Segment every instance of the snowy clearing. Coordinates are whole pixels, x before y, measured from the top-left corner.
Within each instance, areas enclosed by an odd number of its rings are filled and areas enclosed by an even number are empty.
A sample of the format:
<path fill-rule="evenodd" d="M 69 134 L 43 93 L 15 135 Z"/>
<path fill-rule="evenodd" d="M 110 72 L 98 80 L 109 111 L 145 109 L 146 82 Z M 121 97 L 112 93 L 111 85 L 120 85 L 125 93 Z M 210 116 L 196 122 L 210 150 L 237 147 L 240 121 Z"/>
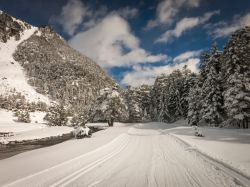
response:
<path fill-rule="evenodd" d="M 197 152 L 176 140 L 173 136 L 167 133 L 169 126 L 163 123 L 129 124 L 115 123 L 115 127 L 109 128 L 104 131 L 100 131 L 94 134 L 92 138 L 76 140 L 72 140 L 52 146 L 23 153 L 7 159 L 0 161 L 0 185 L 7 186 L 106 186 L 205 186 L 250 186 L 249 180 L 236 175 L 231 170 L 227 171 L 218 165 L 215 165 L 205 159 Z"/>
<path fill-rule="evenodd" d="M 47 126 L 43 120 L 43 118 L 45 114 L 44 112 L 32 112 L 30 113 L 31 119 L 31 123 L 26 123 L 16 122 L 17 118 L 13 116 L 13 112 L 4 110 L 0 110 L 0 132 L 9 132 L 14 133 L 14 136 L 6 137 L 1 139 L 0 141 L 5 142 L 3 143 L 15 142 L 15 141 L 19 142 L 29 140 L 34 140 L 63 135 L 69 133 L 73 131 L 72 127 L 60 127 L 54 126 L 56 127 L 51 127 Z"/>
<path fill-rule="evenodd" d="M 33 101 L 38 102 L 36 101 L 41 101 L 47 103 L 49 103 L 49 99 L 43 95 L 36 92 L 34 88 L 28 84 L 23 69 L 19 63 L 14 60 L 12 56 L 16 49 L 19 44 L 23 41 L 29 38 L 37 29 L 36 27 L 31 27 L 31 29 L 25 29 L 21 36 L 20 40 L 16 41 L 14 37 L 12 37 L 5 43 L 0 42 L 0 52 L 1 56 L 0 61 L 0 94 L 7 95 L 8 95 L 13 92 L 13 90 L 20 93 L 25 96 L 26 99 L 31 102 Z"/>

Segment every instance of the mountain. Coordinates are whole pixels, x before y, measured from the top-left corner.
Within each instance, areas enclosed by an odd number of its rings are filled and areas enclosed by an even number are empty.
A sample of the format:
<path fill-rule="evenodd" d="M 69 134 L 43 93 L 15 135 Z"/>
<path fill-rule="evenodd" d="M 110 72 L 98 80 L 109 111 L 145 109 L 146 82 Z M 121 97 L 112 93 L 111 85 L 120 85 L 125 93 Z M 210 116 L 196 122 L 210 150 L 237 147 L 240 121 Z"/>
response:
<path fill-rule="evenodd" d="M 110 78 L 103 69 L 92 60 L 70 47 L 65 40 L 49 26 L 39 27 L 35 27 L 23 21 L 17 19 L 1 11 L 0 14 L 0 70 L 0 94 L 11 94 L 19 92 L 23 95 L 30 101 L 40 101 L 47 102 L 53 100 L 64 103 L 74 111 L 78 111 L 85 106 L 92 104 L 100 90 L 107 87 L 112 87 L 117 84 Z"/>

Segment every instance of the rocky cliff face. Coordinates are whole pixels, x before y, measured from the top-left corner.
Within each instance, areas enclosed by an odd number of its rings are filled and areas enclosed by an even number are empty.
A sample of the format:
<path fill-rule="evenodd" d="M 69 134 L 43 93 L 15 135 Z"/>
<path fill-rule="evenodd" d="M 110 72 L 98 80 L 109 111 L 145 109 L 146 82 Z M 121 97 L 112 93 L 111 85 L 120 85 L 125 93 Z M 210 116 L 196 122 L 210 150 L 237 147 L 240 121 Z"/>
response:
<path fill-rule="evenodd" d="M 35 28 L 34 33 L 28 38 L 19 44 L 13 55 L 14 60 L 20 64 L 23 67 L 28 79 L 28 83 L 34 87 L 37 92 L 47 96 L 53 100 L 56 100 L 62 102 L 70 107 L 72 112 L 81 110 L 85 106 L 93 103 L 100 89 L 107 87 L 112 87 L 115 83 L 105 72 L 102 68 L 89 58 L 70 47 L 52 28 L 46 26 L 39 28 Z M 0 42 L 6 42 L 10 38 L 14 37 L 18 41 L 24 30 L 32 26 L 24 22 L 17 20 L 3 12 L 0 16 Z"/>
<path fill-rule="evenodd" d="M 20 22 L 20 21 L 12 17 L 4 12 L 0 11 L 0 42 L 2 42 L 6 43 L 11 37 L 15 37 L 16 40 L 19 40 L 20 38 L 21 33 L 26 29 L 28 29 L 32 27 L 28 24 L 24 22 Z"/>

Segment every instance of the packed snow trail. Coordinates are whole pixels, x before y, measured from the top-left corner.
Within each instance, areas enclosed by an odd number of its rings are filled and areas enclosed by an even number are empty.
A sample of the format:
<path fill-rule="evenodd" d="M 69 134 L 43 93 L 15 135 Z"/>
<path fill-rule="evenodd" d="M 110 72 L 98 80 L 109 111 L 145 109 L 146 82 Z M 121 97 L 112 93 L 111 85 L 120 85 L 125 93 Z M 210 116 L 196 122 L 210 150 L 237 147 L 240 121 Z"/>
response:
<path fill-rule="evenodd" d="M 244 184 L 238 179 L 229 175 L 221 169 L 207 161 L 191 150 L 182 144 L 170 135 L 152 125 L 137 124 L 133 127 L 129 128 L 125 128 L 126 132 L 122 133 L 111 141 L 101 147 L 45 169 L 17 179 L 8 183 L 0 184 L 4 186 L 49 186 L 53 187 L 60 186 L 133 186 L 137 187 L 144 186 L 203 186 L 223 186 L 227 187 L 232 186 L 244 186 Z"/>

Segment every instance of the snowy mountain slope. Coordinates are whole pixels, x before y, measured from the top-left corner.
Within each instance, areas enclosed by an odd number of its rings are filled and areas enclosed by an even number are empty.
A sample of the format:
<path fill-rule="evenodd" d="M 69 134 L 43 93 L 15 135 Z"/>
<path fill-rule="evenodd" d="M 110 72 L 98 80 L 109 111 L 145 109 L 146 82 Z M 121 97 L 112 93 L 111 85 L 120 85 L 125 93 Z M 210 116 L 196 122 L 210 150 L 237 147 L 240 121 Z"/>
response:
<path fill-rule="evenodd" d="M 11 17 L 10 16 L 8 21 L 4 20 L 9 24 L 1 25 L 2 32 L 12 29 L 7 26 L 12 23 L 16 23 L 19 27 L 24 28 L 18 33 L 20 37 L 19 39 L 14 35 L 9 37 L 6 42 L 0 42 L 0 94 L 7 95 L 15 92 L 19 92 L 26 97 L 29 102 L 36 101 L 34 102 L 41 101 L 49 104 L 49 99 L 41 94 L 37 93 L 34 88 L 27 83 L 27 79 L 23 70 L 19 63 L 13 59 L 13 55 L 19 44 L 30 37 L 38 29 L 35 27 L 27 26 L 21 21 Z M 3 21 L 2 15 L 6 13 L 1 12 L 2 17 L 0 16 L 1 21 Z M 9 33 L 5 33 L 5 36 Z"/>
<path fill-rule="evenodd" d="M 106 73 L 103 69 L 92 60 L 70 47 L 51 27 L 46 26 L 41 28 L 27 40 L 20 44 L 14 55 L 14 59 L 20 63 L 25 70 L 29 78 L 29 83 L 33 86 L 35 86 L 38 92 L 44 94 L 49 95 L 52 99 L 64 102 L 71 108 L 73 112 L 81 110 L 83 107 L 91 105 L 99 93 L 99 90 L 107 87 L 111 88 L 116 84 Z"/>
<path fill-rule="evenodd" d="M 0 94 L 11 94 L 14 92 L 20 92 L 30 101 L 42 101 L 47 103 L 50 101 L 46 96 L 54 100 L 61 101 L 73 109 L 72 112 L 80 110 L 82 107 L 90 105 L 95 99 L 100 89 L 107 87 L 111 87 L 115 85 L 115 81 L 110 78 L 102 68 L 93 61 L 87 57 L 70 47 L 67 42 L 50 27 L 46 26 L 37 28 L 30 25 L 20 20 L 14 18 L 3 12 L 1 12 L 0 17 L 0 70 Z"/>

